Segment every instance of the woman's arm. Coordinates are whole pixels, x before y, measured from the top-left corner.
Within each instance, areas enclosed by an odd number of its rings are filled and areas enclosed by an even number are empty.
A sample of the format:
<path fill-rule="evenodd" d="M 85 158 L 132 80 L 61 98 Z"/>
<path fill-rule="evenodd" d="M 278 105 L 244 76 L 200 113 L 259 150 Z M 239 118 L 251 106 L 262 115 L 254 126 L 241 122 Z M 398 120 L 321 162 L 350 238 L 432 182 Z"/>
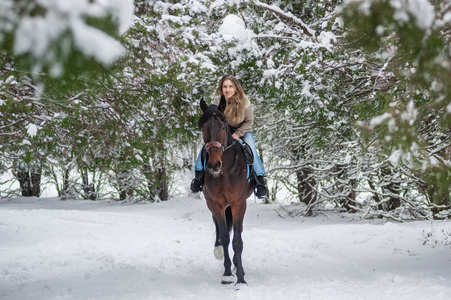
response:
<path fill-rule="evenodd" d="M 245 116 L 244 120 L 239 127 L 235 130 L 234 135 L 235 133 L 237 137 L 241 137 L 247 132 L 252 132 L 252 128 L 254 120 L 253 109 L 252 105 L 248 105 L 248 106 L 246 109 Z"/>

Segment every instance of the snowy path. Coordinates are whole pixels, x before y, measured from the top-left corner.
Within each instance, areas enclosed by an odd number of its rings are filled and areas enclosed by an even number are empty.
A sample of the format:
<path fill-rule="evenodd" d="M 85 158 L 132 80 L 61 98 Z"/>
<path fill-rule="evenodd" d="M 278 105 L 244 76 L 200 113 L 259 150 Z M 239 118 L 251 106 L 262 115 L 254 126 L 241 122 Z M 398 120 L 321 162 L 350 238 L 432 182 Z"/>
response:
<path fill-rule="evenodd" d="M 155 204 L 118 204 L 103 202 L 73 201 L 61 201 L 54 199 L 17 199 L 0 202 L 0 299 L 268 299 L 451 299 L 451 248 L 444 245 L 423 245 L 423 232 L 451 230 L 451 222 L 422 222 L 376 225 L 369 221 L 349 222 L 349 217 L 336 215 L 296 219 L 279 217 L 275 210 L 278 206 L 249 203 L 245 220 L 243 261 L 249 286 L 235 292 L 233 285 L 221 285 L 222 262 L 215 260 L 213 254 L 214 227 L 208 210 L 202 199 L 186 197 Z"/>

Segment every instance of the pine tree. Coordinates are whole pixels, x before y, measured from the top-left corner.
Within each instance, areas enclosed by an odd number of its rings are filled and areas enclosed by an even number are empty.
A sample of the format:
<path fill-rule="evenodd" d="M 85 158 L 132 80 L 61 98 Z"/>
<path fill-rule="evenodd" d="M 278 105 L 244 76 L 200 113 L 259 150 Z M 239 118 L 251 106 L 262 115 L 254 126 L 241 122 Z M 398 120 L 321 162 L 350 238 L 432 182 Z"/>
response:
<path fill-rule="evenodd" d="M 75 166 L 82 161 L 87 164 L 95 159 L 87 158 L 88 153 L 101 145 L 91 143 L 96 133 L 102 137 L 97 128 L 107 124 L 99 121 L 99 117 L 109 114 L 95 114 L 102 109 L 105 100 L 97 98 L 111 73 L 118 72 L 111 67 L 113 62 L 121 55 L 124 48 L 117 39 L 120 31 L 124 29 L 123 11 L 119 15 L 114 3 L 90 3 L 80 9 L 70 9 L 70 5 L 78 5 L 76 1 L 53 5 L 45 2 L 27 1 L 4 1 L 0 15 L 0 54 L 2 58 L 0 77 L 0 113 L 2 117 L 0 121 L 0 155 L 7 165 L 14 170 L 18 178 L 33 178 L 34 166 L 38 166 L 39 176 L 48 172 L 52 173 L 54 163 L 66 166 L 76 161 Z M 133 8 L 130 2 L 122 2 L 121 8 Z M 28 177 L 20 174 L 28 173 Z"/>
<path fill-rule="evenodd" d="M 362 106 L 368 110 L 367 120 L 361 125 L 369 130 L 366 134 L 378 148 L 393 153 L 401 152 L 393 163 L 405 166 L 408 176 L 415 178 L 418 191 L 426 196 L 433 210 L 435 217 L 443 217 L 450 213 L 450 181 L 451 176 L 450 159 L 451 119 L 450 114 L 451 96 L 449 82 L 451 74 L 449 39 L 450 25 L 445 16 L 450 9 L 450 4 L 439 1 L 418 1 L 415 5 L 409 1 L 396 4 L 392 1 L 353 1 L 343 11 L 343 16 L 349 29 L 347 37 L 348 48 L 361 49 L 366 60 L 374 61 L 383 66 L 378 73 L 379 80 L 386 86 L 383 93 L 375 92 L 368 94 Z M 377 103 L 377 110 L 368 111 L 375 105 L 371 103 Z"/>

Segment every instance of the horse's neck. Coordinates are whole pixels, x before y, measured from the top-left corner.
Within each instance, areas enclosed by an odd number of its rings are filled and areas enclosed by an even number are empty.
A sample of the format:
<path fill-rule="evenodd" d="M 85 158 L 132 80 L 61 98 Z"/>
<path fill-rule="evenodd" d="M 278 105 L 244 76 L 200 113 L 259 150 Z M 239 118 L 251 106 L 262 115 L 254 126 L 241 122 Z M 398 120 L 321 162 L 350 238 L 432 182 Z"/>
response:
<path fill-rule="evenodd" d="M 229 138 L 232 140 L 229 140 L 227 147 L 230 147 L 227 151 L 231 158 L 230 161 L 230 165 L 229 163 L 228 169 L 232 171 L 236 165 L 237 167 L 241 162 L 240 152 L 239 145 L 238 146 L 239 141 L 235 140 L 230 134 Z"/>
<path fill-rule="evenodd" d="M 227 143 L 226 147 L 228 147 L 232 145 L 235 141 L 235 140 L 230 132 L 229 131 L 227 139 Z"/>

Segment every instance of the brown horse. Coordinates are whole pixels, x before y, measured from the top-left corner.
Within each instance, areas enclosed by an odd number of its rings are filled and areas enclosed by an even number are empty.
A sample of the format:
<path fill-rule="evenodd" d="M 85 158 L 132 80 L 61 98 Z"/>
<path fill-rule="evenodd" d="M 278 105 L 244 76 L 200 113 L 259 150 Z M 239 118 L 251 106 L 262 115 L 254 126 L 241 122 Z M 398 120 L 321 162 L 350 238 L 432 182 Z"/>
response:
<path fill-rule="evenodd" d="M 223 112 L 226 106 L 226 100 L 222 96 L 219 106 L 215 105 L 208 106 L 202 98 L 200 104 L 203 114 L 199 121 L 199 126 L 202 130 L 205 148 L 208 153 L 203 191 L 209 209 L 212 213 L 216 230 L 215 253 L 217 258 L 224 258 L 224 265 L 225 269 L 222 280 L 223 285 L 233 283 L 233 275 L 231 269 L 231 262 L 229 254 L 230 232 L 233 227 L 234 234 L 232 243 L 234 252 L 233 262 L 236 267 L 237 284 L 246 284 L 241 258 L 243 247 L 241 235 L 243 228 L 243 221 L 246 209 L 246 200 L 253 192 L 253 181 L 247 180 L 247 165 L 243 157 L 240 147 L 233 138 L 227 121 Z"/>

